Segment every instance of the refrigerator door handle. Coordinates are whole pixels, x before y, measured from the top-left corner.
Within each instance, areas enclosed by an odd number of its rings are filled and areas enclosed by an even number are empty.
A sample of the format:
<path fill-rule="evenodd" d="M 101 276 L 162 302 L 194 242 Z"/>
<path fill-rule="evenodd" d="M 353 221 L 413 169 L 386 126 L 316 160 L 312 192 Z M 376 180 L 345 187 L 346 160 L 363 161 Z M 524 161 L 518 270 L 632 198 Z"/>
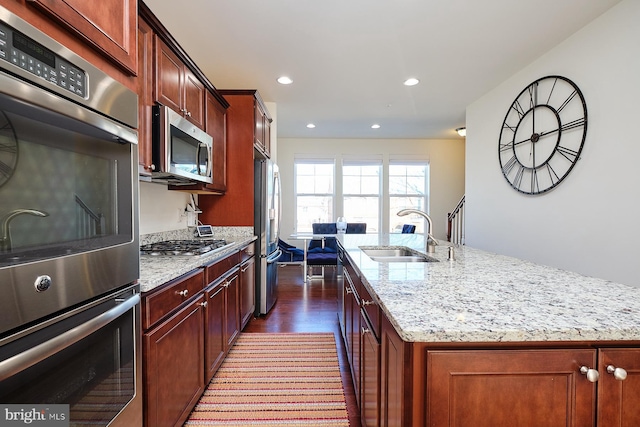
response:
<path fill-rule="evenodd" d="M 277 249 L 277 250 L 273 252 L 270 256 L 267 257 L 267 264 L 270 264 L 276 261 L 282 254 L 282 253 L 281 249 Z"/>

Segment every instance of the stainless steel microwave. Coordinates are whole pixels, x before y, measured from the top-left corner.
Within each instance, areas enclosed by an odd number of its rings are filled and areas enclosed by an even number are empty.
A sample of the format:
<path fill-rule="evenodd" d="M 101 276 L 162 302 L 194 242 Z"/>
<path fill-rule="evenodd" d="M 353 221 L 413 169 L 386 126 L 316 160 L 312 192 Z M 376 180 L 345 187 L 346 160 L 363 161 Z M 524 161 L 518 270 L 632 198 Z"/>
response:
<path fill-rule="evenodd" d="M 152 174 L 152 179 L 173 184 L 184 184 L 196 181 L 208 183 L 212 183 L 212 173 L 213 163 L 212 150 L 213 138 L 208 134 L 168 107 L 159 104 L 153 107 L 153 149 L 152 156 L 156 169 Z"/>

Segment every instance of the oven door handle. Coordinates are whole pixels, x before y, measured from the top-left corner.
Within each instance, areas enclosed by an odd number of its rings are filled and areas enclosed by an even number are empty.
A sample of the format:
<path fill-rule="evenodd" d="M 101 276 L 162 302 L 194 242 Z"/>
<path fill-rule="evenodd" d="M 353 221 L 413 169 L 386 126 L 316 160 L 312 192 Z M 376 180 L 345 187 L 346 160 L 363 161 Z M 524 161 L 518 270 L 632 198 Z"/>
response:
<path fill-rule="evenodd" d="M 135 294 L 115 307 L 88 321 L 61 334 L 51 339 L 5 360 L 0 363 L 0 382 L 32 366 L 81 340 L 110 323 L 135 306 L 140 303 L 140 294 Z"/>

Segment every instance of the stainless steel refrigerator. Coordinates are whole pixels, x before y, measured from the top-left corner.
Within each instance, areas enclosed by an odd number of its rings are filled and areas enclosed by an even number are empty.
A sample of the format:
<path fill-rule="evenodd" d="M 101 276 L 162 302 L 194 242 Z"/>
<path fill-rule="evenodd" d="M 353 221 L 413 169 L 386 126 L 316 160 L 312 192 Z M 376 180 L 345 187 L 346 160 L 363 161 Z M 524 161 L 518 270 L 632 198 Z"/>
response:
<path fill-rule="evenodd" d="M 257 261 L 258 265 L 256 271 L 256 306 L 255 315 L 267 314 L 277 300 L 277 260 L 281 254 L 278 244 L 280 229 L 281 207 L 281 191 L 280 178 L 277 165 L 269 159 L 255 159 L 254 164 L 255 195 L 254 200 L 254 225 L 255 233 L 258 237 L 257 245 L 259 249 Z"/>

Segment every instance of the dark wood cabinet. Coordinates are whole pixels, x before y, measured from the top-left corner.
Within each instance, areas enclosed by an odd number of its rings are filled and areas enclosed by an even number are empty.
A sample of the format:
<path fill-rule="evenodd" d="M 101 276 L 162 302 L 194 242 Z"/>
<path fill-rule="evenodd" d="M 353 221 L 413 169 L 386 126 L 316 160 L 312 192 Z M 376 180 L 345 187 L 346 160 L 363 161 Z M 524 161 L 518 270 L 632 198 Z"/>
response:
<path fill-rule="evenodd" d="M 212 176 L 213 182 L 204 186 L 208 189 L 222 193 L 226 192 L 227 172 L 227 160 L 226 156 L 227 144 L 227 112 L 225 107 L 209 92 L 206 93 L 206 132 L 213 137 L 213 144 L 212 151 L 213 155 Z"/>
<path fill-rule="evenodd" d="M 360 321 L 362 326 L 361 343 L 361 397 L 360 401 L 361 409 L 361 423 L 363 427 L 379 427 L 380 377 L 380 344 L 375 334 L 372 326 L 363 308 Z"/>
<path fill-rule="evenodd" d="M 257 149 L 263 153 L 266 157 L 270 157 L 271 131 L 271 122 L 272 120 L 266 111 L 266 108 L 257 94 L 254 106 L 254 143 Z"/>
<path fill-rule="evenodd" d="M 224 332 L 226 313 L 226 295 L 222 280 L 208 287 L 205 291 L 205 300 L 207 303 L 205 313 L 205 382 L 208 383 L 222 363 L 227 351 L 226 341 Z"/>
<path fill-rule="evenodd" d="M 153 61 L 154 57 L 153 44 L 153 39 L 154 35 L 151 27 L 144 19 L 140 18 L 138 26 L 138 86 L 137 90 L 138 94 L 139 109 L 138 122 L 138 141 L 139 165 L 138 169 L 139 175 L 150 176 L 155 168 L 152 161 L 152 121 L 153 93 Z"/>
<path fill-rule="evenodd" d="M 200 397 L 204 389 L 204 297 L 202 293 L 203 281 L 203 273 L 200 269 L 171 282 L 157 291 L 143 297 L 143 364 L 144 418 L 146 427 L 181 426 Z"/>
<path fill-rule="evenodd" d="M 155 46 L 155 100 L 181 114 L 192 123 L 204 130 L 205 126 L 205 87 L 187 67 L 174 51 L 162 41 L 157 35 L 154 42 Z"/>
<path fill-rule="evenodd" d="M 380 396 L 380 425 L 384 427 L 400 427 L 411 425 L 408 420 L 405 424 L 405 401 L 409 400 L 405 397 L 405 343 L 399 336 L 387 318 L 383 316 L 382 320 L 381 335 Z"/>
<path fill-rule="evenodd" d="M 255 307 L 255 289 L 256 285 L 255 280 L 255 243 L 252 243 L 241 251 L 242 261 L 240 268 L 240 297 L 241 301 L 240 305 L 241 317 L 241 331 L 246 326 L 254 315 Z"/>
<path fill-rule="evenodd" d="M 237 269 L 228 277 L 225 284 L 226 292 L 226 310 L 225 339 L 228 349 L 232 346 L 240 332 L 240 290 L 239 273 Z"/>
<path fill-rule="evenodd" d="M 219 90 L 229 104 L 227 111 L 227 145 L 226 149 L 227 159 L 227 170 L 226 191 L 224 197 L 203 197 L 199 199 L 199 205 L 203 212 L 200 217 L 203 222 L 218 226 L 254 226 L 254 157 L 265 156 L 264 152 L 256 154 L 257 147 L 255 142 L 256 124 L 256 105 L 260 106 L 263 111 L 267 111 L 257 90 Z"/>
<path fill-rule="evenodd" d="M 600 375 L 597 388 L 598 392 L 597 427 L 623 427 L 640 426 L 640 376 L 640 349 L 634 348 L 601 348 L 598 357 L 599 361 L 598 368 Z M 622 372 L 616 370 L 623 370 L 627 377 L 622 380 Z"/>
<path fill-rule="evenodd" d="M 584 426 L 593 425 L 593 411 L 595 407 L 594 385 L 579 370 L 580 366 L 596 367 L 596 351 L 591 349 L 543 350 L 529 350 L 427 351 L 426 400 L 422 402 L 426 409 L 426 425 L 459 427 L 472 425 L 480 427 L 510 427 L 515 425 L 523 427 L 556 426 Z"/>
<path fill-rule="evenodd" d="M 112 61 L 133 75 L 137 74 L 137 36 L 136 38 L 138 0 L 103 0 L 98 2 L 78 0 L 29 0 L 29 4 L 34 5 L 56 19 L 75 34 Z"/>

